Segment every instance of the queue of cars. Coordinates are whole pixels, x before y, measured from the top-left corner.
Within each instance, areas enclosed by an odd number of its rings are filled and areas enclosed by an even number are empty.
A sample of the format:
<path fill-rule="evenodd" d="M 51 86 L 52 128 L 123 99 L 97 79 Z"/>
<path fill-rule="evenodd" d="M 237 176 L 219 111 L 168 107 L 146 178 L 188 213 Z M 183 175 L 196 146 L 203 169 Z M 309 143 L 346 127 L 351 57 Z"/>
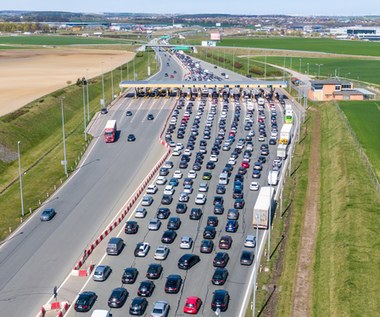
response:
<path fill-rule="evenodd" d="M 139 275 L 143 275 L 135 298 L 131 302 L 129 309 L 130 315 L 143 315 L 149 306 L 149 298 L 157 291 L 155 281 L 161 279 L 165 269 L 163 264 L 174 248 L 189 250 L 178 259 L 177 266 L 179 270 L 189 270 L 187 277 L 191 276 L 192 267 L 199 265 L 209 265 L 215 267 L 214 273 L 210 277 L 210 283 L 217 286 L 228 283 L 230 255 L 230 249 L 243 247 L 240 259 L 240 265 L 251 265 L 254 260 L 254 254 L 250 248 L 256 247 L 256 241 L 253 235 L 248 235 L 244 245 L 238 245 L 234 240 L 240 227 L 241 214 L 245 213 L 245 196 L 249 193 L 244 186 L 244 180 L 250 177 L 248 171 L 254 170 L 251 160 L 254 146 L 259 147 L 253 140 L 255 133 L 252 125 L 250 131 L 244 129 L 245 137 L 238 138 L 238 134 L 242 132 L 241 107 L 238 100 L 231 105 L 228 100 L 223 100 L 221 110 L 217 100 L 213 100 L 207 117 L 204 122 L 204 130 L 200 131 L 201 121 L 207 102 L 203 99 L 195 110 L 195 101 L 186 102 L 183 98 L 178 103 L 179 108 L 172 112 L 175 119 L 170 120 L 166 133 L 166 139 L 170 146 L 181 154 L 159 170 L 159 176 L 154 184 L 148 186 L 147 191 L 135 213 L 135 220 L 127 220 L 124 231 L 127 234 L 137 234 L 140 230 L 161 231 L 161 227 L 166 227 L 162 232 L 161 245 L 157 246 L 153 255 L 148 242 L 144 241 L 137 244 L 134 253 L 135 257 L 151 257 L 160 262 L 151 263 L 144 276 L 138 266 L 126 268 L 121 279 L 123 284 L 135 284 Z M 207 300 L 209 309 L 227 311 L 230 300 L 230 295 L 227 289 L 215 289 L 210 300 L 202 299 L 196 292 L 187 298 L 182 308 L 184 313 L 196 314 L 203 305 L 205 310 Z M 187 234 L 177 238 L 177 232 L 183 229 L 182 222 L 187 218 L 194 221 L 194 226 L 198 226 L 203 219 L 207 219 L 207 224 L 203 229 L 203 240 L 199 243 L 193 235 Z M 165 272 L 167 274 L 164 290 L 166 294 L 177 294 L 186 284 L 180 272 Z M 165 300 L 159 300 L 152 305 L 151 316 L 168 316 L 171 304 Z M 111 293 L 109 304 L 122 306 L 125 302 L 123 295 L 128 297 L 128 291 L 116 289 Z M 97 266 L 93 278 L 102 270 L 100 281 L 106 280 L 112 271 L 110 267 L 104 268 Z M 208 181 L 215 178 L 216 183 L 220 174 L 225 174 L 225 183 L 219 184 L 213 189 Z M 261 153 L 259 161 L 264 166 L 269 152 L 265 154 Z M 162 206 L 155 211 L 151 207 L 154 201 L 160 201 Z M 223 117 L 221 115 L 232 110 L 232 122 L 228 123 L 227 116 Z M 207 211 L 203 207 L 208 200 L 214 207 Z M 177 142 L 185 136 L 188 136 L 187 145 Z M 191 126 L 189 125 L 191 116 L 196 110 L 197 114 Z M 214 143 L 204 136 L 214 135 L 217 130 Z M 227 197 L 226 189 L 232 187 L 232 197 Z M 140 225 L 144 218 L 149 219 L 147 227 Z M 253 111 L 247 111 L 245 118 L 253 118 Z M 226 162 L 223 158 L 227 152 L 231 156 Z M 182 111 L 184 118 L 178 120 Z M 221 119 L 215 120 L 218 113 Z M 209 253 L 215 253 L 209 258 Z M 206 169 L 203 173 L 198 171 Z M 229 159 L 234 158 L 234 163 Z M 197 169 L 198 164 L 202 169 Z"/>

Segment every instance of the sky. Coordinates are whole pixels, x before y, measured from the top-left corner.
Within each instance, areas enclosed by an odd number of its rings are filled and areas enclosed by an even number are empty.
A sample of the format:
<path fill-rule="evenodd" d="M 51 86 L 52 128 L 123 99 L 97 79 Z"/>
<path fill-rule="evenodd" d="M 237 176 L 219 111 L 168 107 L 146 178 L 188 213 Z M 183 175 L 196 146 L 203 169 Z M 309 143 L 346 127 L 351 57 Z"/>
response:
<path fill-rule="evenodd" d="M 251 0 L 163 0 L 159 1 L 155 0 L 141 0 L 137 1 L 129 0 L 47 0 L 0 0 L 0 10 L 56 11 L 79 12 L 90 13 L 113 12 L 152 13 L 182 14 L 205 13 L 254 14 L 262 15 L 267 14 L 310 15 L 348 16 L 367 15 L 380 15 L 380 0 L 374 0 L 278 0 L 265 1 Z"/>

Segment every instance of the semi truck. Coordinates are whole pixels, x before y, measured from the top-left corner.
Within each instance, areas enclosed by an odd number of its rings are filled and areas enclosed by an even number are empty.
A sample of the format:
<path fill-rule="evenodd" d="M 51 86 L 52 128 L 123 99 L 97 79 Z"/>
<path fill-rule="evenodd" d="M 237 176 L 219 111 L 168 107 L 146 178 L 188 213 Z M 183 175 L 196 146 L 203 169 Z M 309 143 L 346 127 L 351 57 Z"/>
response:
<path fill-rule="evenodd" d="M 274 188 L 269 186 L 264 186 L 266 187 L 261 187 L 259 194 L 253 209 L 253 228 L 268 229 L 269 222 L 269 218 L 271 214 L 271 210 L 273 210 L 275 206 L 275 203 L 273 198 L 274 194 Z"/>
<path fill-rule="evenodd" d="M 116 120 L 108 120 L 105 127 L 104 132 L 104 139 L 106 143 L 111 143 L 115 142 L 116 138 L 117 123 Z"/>
<path fill-rule="evenodd" d="M 287 156 L 288 146 L 287 144 L 279 144 L 277 148 L 277 157 L 279 157 L 283 159 L 284 160 L 285 160 Z"/>
<path fill-rule="evenodd" d="M 279 144 L 289 144 L 291 141 L 293 126 L 292 124 L 284 124 L 280 132 Z"/>

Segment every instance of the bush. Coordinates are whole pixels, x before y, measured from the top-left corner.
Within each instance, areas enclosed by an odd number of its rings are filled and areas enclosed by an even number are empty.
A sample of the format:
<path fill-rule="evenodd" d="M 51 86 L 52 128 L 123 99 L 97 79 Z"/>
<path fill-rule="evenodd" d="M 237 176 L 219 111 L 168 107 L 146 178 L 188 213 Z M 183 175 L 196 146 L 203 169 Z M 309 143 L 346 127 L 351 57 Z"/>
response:
<path fill-rule="evenodd" d="M 235 68 L 240 69 L 243 67 L 242 63 L 238 62 L 235 62 L 234 65 Z"/>

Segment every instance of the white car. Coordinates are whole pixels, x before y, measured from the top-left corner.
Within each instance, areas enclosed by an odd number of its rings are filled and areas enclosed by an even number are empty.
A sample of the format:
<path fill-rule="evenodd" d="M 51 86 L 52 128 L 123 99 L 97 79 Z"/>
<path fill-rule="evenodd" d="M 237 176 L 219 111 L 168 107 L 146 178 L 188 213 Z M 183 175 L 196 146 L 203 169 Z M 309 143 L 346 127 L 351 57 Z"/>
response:
<path fill-rule="evenodd" d="M 180 170 L 176 170 L 173 175 L 174 178 L 181 179 L 183 175 L 181 171 Z"/>
<path fill-rule="evenodd" d="M 161 245 L 157 247 L 154 255 L 154 259 L 159 260 L 165 260 L 167 257 L 169 253 L 169 247 L 167 246 Z"/>
<path fill-rule="evenodd" d="M 196 171 L 192 170 L 191 169 L 188 173 L 188 178 L 194 179 L 194 177 L 195 179 L 197 175 Z"/>
<path fill-rule="evenodd" d="M 176 150 L 183 150 L 184 146 L 182 143 L 177 143 L 176 146 Z"/>
<path fill-rule="evenodd" d="M 181 150 L 174 150 L 172 153 L 173 156 L 180 156 L 182 154 Z"/>
<path fill-rule="evenodd" d="M 189 200 L 189 194 L 185 192 L 181 192 L 179 197 L 179 201 L 182 202 L 188 202 Z"/>
<path fill-rule="evenodd" d="M 191 156 L 192 154 L 190 149 L 185 149 L 184 151 L 184 155 L 186 155 Z"/>
<path fill-rule="evenodd" d="M 175 147 L 176 145 L 177 144 L 173 141 L 171 141 L 168 143 L 170 147 Z"/>
<path fill-rule="evenodd" d="M 161 221 L 160 220 L 156 218 L 151 218 L 153 219 L 150 219 L 148 226 L 148 230 L 152 230 L 155 231 L 159 230 L 161 225 Z"/>
<path fill-rule="evenodd" d="M 215 162 L 219 161 L 218 160 L 218 156 L 214 154 L 211 155 L 209 160 Z"/>
<path fill-rule="evenodd" d="M 153 317 L 167 317 L 169 313 L 170 307 L 170 305 L 165 301 L 161 300 L 156 302 L 155 302 L 150 316 Z"/>
<path fill-rule="evenodd" d="M 208 190 L 208 184 L 205 182 L 201 182 L 199 185 L 199 192 L 207 192 Z"/>
<path fill-rule="evenodd" d="M 135 214 L 135 218 L 145 218 L 145 217 L 147 213 L 147 212 L 146 208 L 142 207 L 140 207 L 136 209 Z"/>
<path fill-rule="evenodd" d="M 250 190 L 254 191 L 258 191 L 260 188 L 260 186 L 258 182 L 251 182 L 250 185 Z"/>
<path fill-rule="evenodd" d="M 206 201 L 206 195 L 204 194 L 199 193 L 199 195 L 198 193 L 195 199 L 195 204 L 200 205 L 204 205 Z"/>
<path fill-rule="evenodd" d="M 173 195 L 175 191 L 174 187 L 171 185 L 166 185 L 166 186 L 163 193 L 165 195 Z"/>
<path fill-rule="evenodd" d="M 141 205 L 144 206 L 149 206 L 153 203 L 153 199 L 152 196 L 146 195 L 145 195 L 142 200 L 142 201 Z"/>
<path fill-rule="evenodd" d="M 168 169 L 174 168 L 173 167 L 174 165 L 172 161 L 166 161 L 163 167 L 164 167 Z"/>
<path fill-rule="evenodd" d="M 155 194 L 157 192 L 158 188 L 155 184 L 152 184 L 148 186 L 147 189 L 147 193 L 150 194 Z"/>
<path fill-rule="evenodd" d="M 141 242 L 143 243 L 138 243 L 135 250 L 134 255 L 137 257 L 145 257 L 149 251 L 150 247 L 149 243 L 145 242 Z"/>
<path fill-rule="evenodd" d="M 192 185 L 188 184 L 184 186 L 184 188 L 183 192 L 188 193 L 186 194 L 191 194 L 193 192 L 193 188 Z"/>
<path fill-rule="evenodd" d="M 164 176 L 158 176 L 157 181 L 156 179 L 156 184 L 159 185 L 164 185 L 167 181 L 166 177 Z"/>
<path fill-rule="evenodd" d="M 187 236 L 183 236 L 181 239 L 180 246 L 181 249 L 191 249 L 193 243 L 193 239 L 191 237 Z"/>
<path fill-rule="evenodd" d="M 228 164 L 235 165 L 236 163 L 236 159 L 232 157 L 230 158 L 229 159 Z"/>
<path fill-rule="evenodd" d="M 247 235 L 246 239 L 245 240 L 244 245 L 245 247 L 254 248 L 256 245 L 256 237 L 252 235 Z"/>

